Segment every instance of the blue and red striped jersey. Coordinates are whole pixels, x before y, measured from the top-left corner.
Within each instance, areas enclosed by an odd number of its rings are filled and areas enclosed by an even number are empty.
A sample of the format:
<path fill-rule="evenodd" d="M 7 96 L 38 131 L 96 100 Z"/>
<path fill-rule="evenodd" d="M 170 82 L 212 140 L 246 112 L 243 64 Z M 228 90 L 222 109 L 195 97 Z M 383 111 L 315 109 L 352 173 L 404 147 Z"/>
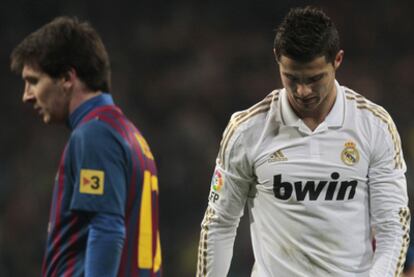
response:
<path fill-rule="evenodd" d="M 56 177 L 51 208 L 46 251 L 43 264 L 43 276 L 84 276 L 86 247 L 88 238 L 89 218 L 84 215 L 103 212 L 123 216 L 125 224 L 126 235 L 119 267 L 118 276 L 161 276 L 161 251 L 158 218 L 158 184 L 157 171 L 153 156 L 146 141 L 139 131 L 114 104 L 111 95 L 104 93 L 85 102 L 71 114 L 68 123 L 72 130 L 71 135 L 63 151 Z"/>

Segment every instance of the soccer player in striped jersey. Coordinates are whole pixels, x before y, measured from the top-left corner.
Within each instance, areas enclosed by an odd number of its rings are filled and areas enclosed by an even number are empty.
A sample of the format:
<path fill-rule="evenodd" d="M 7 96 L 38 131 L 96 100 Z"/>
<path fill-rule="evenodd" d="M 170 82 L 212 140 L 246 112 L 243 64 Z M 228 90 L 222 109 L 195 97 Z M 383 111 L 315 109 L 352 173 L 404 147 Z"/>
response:
<path fill-rule="evenodd" d="M 336 81 L 335 74 L 341 64 L 344 53 L 340 48 L 338 32 L 329 17 L 319 8 L 306 7 L 291 9 L 277 30 L 274 45 L 274 52 L 284 88 L 272 92 L 260 102 L 246 110 L 233 114 L 223 136 L 210 191 L 208 207 L 202 223 L 198 257 L 197 276 L 221 277 L 226 276 L 229 270 L 237 227 L 246 202 L 249 214 L 255 263 L 251 276 L 257 277 L 336 276 L 361 276 L 380 277 L 399 276 L 402 272 L 408 241 L 410 215 L 408 207 L 405 172 L 406 167 L 397 130 L 390 116 L 384 109 Z M 374 252 L 372 241 L 375 237 L 376 244 Z"/>
<path fill-rule="evenodd" d="M 47 243 L 42 271 L 44 276 L 101 276 L 161 276 L 161 251 L 158 218 L 158 183 L 156 166 L 148 144 L 139 131 L 114 103 L 110 94 L 110 65 L 107 53 L 99 35 L 87 22 L 82 22 L 74 18 L 59 17 L 27 36 L 13 51 L 11 57 L 11 69 L 22 75 L 25 85 L 22 101 L 32 104 L 45 123 L 57 123 L 66 124 L 71 130 L 71 135 L 63 151 L 55 181 L 49 222 Z"/>

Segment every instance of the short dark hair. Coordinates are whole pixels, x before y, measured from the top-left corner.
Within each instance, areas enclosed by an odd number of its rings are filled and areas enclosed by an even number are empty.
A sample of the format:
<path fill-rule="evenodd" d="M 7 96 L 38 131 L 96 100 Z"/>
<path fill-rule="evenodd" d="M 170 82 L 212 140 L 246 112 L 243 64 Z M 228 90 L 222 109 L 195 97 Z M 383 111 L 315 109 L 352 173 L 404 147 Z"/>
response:
<path fill-rule="evenodd" d="M 276 59 L 279 61 L 282 55 L 286 56 L 296 61 L 303 62 L 308 62 L 318 57 L 325 56 L 327 62 L 333 63 L 340 48 L 339 34 L 334 24 L 328 16 L 320 9 L 314 7 L 309 6 L 301 8 L 295 8 L 291 9 L 277 29 L 274 44 Z"/>
<path fill-rule="evenodd" d="M 58 17 L 27 36 L 13 51 L 11 55 L 11 70 L 19 74 L 21 73 L 24 66 L 28 65 L 39 69 L 51 76 L 53 78 L 61 77 L 68 72 L 71 68 L 75 69 L 80 80 L 91 90 L 109 92 L 111 85 L 111 72 L 109 58 L 104 45 L 99 35 L 88 22 L 80 22 L 77 18 L 63 17 Z"/>

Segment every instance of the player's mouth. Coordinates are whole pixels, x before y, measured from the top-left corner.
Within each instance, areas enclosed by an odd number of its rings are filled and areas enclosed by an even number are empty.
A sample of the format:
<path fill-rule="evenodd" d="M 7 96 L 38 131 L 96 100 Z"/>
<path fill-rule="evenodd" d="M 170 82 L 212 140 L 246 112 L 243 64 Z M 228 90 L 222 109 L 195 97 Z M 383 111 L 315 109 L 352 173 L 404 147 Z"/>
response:
<path fill-rule="evenodd" d="M 40 107 L 36 105 L 35 104 L 34 108 L 36 112 L 40 115 L 44 114 L 43 113 L 43 109 Z"/>
<path fill-rule="evenodd" d="M 318 103 L 319 99 L 319 97 L 315 96 L 310 97 L 302 98 L 296 97 L 296 101 L 300 104 L 307 106 Z"/>

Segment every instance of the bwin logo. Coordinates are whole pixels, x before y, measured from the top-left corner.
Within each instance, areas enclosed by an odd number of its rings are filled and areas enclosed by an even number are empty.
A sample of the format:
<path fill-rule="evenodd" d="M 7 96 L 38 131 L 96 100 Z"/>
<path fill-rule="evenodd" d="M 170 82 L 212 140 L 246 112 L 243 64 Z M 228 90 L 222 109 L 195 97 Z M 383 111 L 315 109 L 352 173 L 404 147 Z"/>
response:
<path fill-rule="evenodd" d="M 354 199 L 356 187 L 358 183 L 358 180 L 344 181 L 337 181 L 340 176 L 338 172 L 334 172 L 330 175 L 333 181 L 318 181 L 318 183 L 314 181 L 307 181 L 304 185 L 302 181 L 294 182 L 293 184 L 288 182 L 282 182 L 281 178 L 283 178 L 281 174 L 274 176 L 274 184 L 273 189 L 275 197 L 282 200 L 288 200 L 292 195 L 294 189 L 298 201 L 302 201 L 309 195 L 309 201 L 315 201 L 319 199 L 321 195 L 323 190 L 327 187 L 324 197 L 326 201 L 334 200 L 334 196 L 337 191 L 336 200 L 344 200 L 348 195 L 347 200 Z"/>

